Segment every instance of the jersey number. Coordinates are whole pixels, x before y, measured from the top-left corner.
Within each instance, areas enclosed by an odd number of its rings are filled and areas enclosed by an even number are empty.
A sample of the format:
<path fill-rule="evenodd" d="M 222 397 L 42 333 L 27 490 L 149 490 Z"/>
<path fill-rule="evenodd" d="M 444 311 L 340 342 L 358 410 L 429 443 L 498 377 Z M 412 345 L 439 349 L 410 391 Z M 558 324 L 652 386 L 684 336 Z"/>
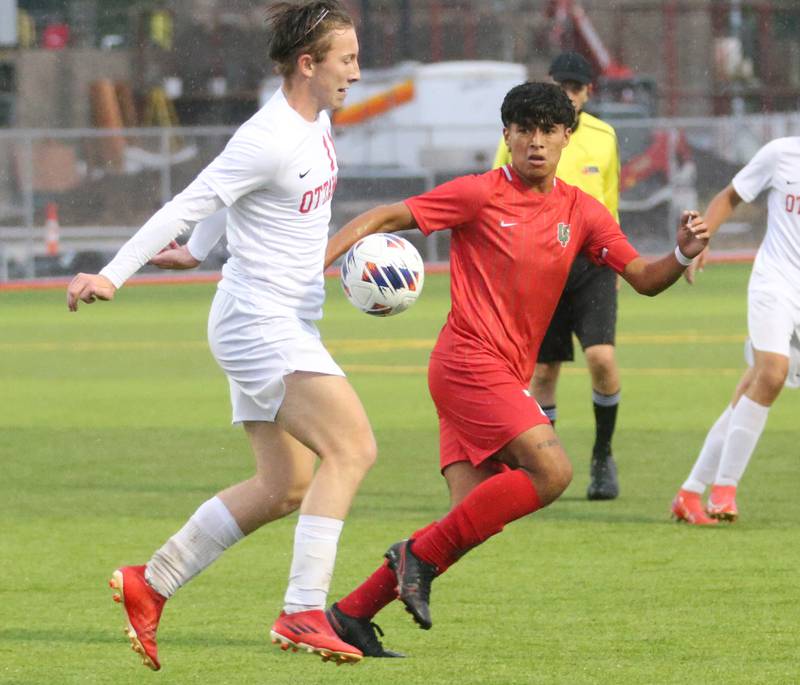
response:
<path fill-rule="evenodd" d="M 793 195 L 786 195 L 786 211 L 792 214 L 797 206 L 797 213 L 800 214 L 800 195 L 797 196 Z"/>

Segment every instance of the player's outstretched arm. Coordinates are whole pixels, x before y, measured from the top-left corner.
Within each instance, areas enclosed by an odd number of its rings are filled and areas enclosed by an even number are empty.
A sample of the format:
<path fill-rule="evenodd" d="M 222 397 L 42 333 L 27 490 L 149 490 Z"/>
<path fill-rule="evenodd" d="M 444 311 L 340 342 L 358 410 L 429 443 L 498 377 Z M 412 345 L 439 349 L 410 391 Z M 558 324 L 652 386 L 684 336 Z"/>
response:
<path fill-rule="evenodd" d="M 68 309 L 76 311 L 79 300 L 90 303 L 98 299 L 111 300 L 115 292 L 132 275 L 179 235 L 189 230 L 198 222 L 223 208 L 225 202 L 199 176 L 193 183 L 154 214 L 122 247 L 111 262 L 102 269 L 100 274 L 78 274 L 69 285 L 67 296 Z"/>
<path fill-rule="evenodd" d="M 67 292 L 67 304 L 70 311 L 77 311 L 79 300 L 89 304 L 99 299 L 105 301 L 112 300 L 117 288 L 109 279 L 104 276 L 97 274 L 91 274 L 79 273 L 73 278 L 68 287 Z"/>
<path fill-rule="evenodd" d="M 405 202 L 400 202 L 389 205 L 381 205 L 359 215 L 347 223 L 335 234 L 328 241 L 324 263 L 325 269 L 360 239 L 368 235 L 376 233 L 387 233 L 415 228 L 417 227 L 416 221 Z"/>
<path fill-rule="evenodd" d="M 703 239 L 710 239 L 719 228 L 731 215 L 736 207 L 742 202 L 742 198 L 737 193 L 732 184 L 730 184 L 722 190 L 713 198 L 708 207 L 704 218 L 708 229 L 701 233 L 695 233 L 696 237 Z"/>
<path fill-rule="evenodd" d="M 694 211 L 684 211 L 678 229 L 676 249 L 671 253 L 653 262 L 638 257 L 627 265 L 621 275 L 641 294 L 655 296 L 676 282 L 694 258 L 702 252 L 708 242 L 707 238 L 697 237 L 708 235 L 708 227 L 705 220 Z"/>
<path fill-rule="evenodd" d="M 707 209 L 705 218 L 708 229 L 706 234 L 696 236 L 702 238 L 710 238 L 731 215 L 742 200 L 731 183 L 713 198 Z M 694 283 L 696 273 L 703 270 L 708 256 L 708 249 L 705 249 L 686 270 L 685 277 L 690 284 Z"/>

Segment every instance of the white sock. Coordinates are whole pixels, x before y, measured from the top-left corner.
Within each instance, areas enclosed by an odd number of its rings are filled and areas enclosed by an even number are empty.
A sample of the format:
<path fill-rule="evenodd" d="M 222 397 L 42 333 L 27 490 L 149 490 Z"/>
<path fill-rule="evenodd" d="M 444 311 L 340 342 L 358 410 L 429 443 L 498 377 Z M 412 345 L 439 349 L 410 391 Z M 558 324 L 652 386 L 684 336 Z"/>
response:
<path fill-rule="evenodd" d="M 284 610 L 287 614 L 314 609 L 324 609 L 326 603 L 336 557 L 338 541 L 343 525 L 343 521 L 326 517 L 310 515 L 300 515 L 295 533 L 294 552 L 290 573 L 289 584 L 285 596 Z"/>
<path fill-rule="evenodd" d="M 720 462 L 714 484 L 726 486 L 736 486 L 743 475 L 751 456 L 764 429 L 770 408 L 759 404 L 742 395 L 733 411 Z"/>
<path fill-rule="evenodd" d="M 183 585 L 218 558 L 225 550 L 244 537 L 237 523 L 223 502 L 215 496 L 201 505 L 182 528 L 154 553 L 147 565 L 145 572 L 146 581 L 160 594 L 169 598 Z"/>
<path fill-rule="evenodd" d="M 707 486 L 713 483 L 719 466 L 723 447 L 730 423 L 733 407 L 729 404 L 721 415 L 712 426 L 707 435 L 698 457 L 687 480 L 683 484 L 682 489 L 702 494 Z"/>

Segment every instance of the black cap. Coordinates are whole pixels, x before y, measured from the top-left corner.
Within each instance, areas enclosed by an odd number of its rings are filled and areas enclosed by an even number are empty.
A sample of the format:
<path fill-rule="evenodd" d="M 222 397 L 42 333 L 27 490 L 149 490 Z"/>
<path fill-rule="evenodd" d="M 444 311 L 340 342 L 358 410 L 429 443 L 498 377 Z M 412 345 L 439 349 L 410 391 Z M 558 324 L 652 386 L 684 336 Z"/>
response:
<path fill-rule="evenodd" d="M 588 61 L 580 54 L 575 52 L 566 52 L 558 55 L 553 61 L 549 70 L 549 74 L 556 82 L 561 83 L 565 81 L 573 81 L 583 84 L 588 84 L 592 82 L 593 78 L 593 73 L 592 68 Z"/>

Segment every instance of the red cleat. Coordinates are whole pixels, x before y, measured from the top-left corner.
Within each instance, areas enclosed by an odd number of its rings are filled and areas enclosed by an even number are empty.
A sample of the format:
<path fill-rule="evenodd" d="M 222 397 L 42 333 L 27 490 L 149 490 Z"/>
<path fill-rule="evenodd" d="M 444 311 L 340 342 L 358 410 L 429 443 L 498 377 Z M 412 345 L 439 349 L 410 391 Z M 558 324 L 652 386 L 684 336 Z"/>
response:
<path fill-rule="evenodd" d="M 727 521 L 732 523 L 736 521 L 738 517 L 738 508 L 735 500 L 736 492 L 736 486 L 729 486 L 713 485 L 709 497 L 706 509 L 709 516 L 716 520 Z"/>
<path fill-rule="evenodd" d="M 127 624 L 125 631 L 131 643 L 131 648 L 141 656 L 144 665 L 155 671 L 161 669 L 157 653 L 156 633 L 161 615 L 166 599 L 158 593 L 146 582 L 144 574 L 145 566 L 127 566 L 114 570 L 108 586 L 118 591 L 113 597 L 115 601 L 122 604 L 126 613 Z"/>
<path fill-rule="evenodd" d="M 678 522 L 683 521 L 692 525 L 716 525 L 717 521 L 707 515 L 702 503 L 700 494 L 682 489 L 680 489 L 672 502 L 671 509 L 672 517 Z"/>
<path fill-rule="evenodd" d="M 325 614 L 322 610 L 311 610 L 289 614 L 282 612 L 272 627 L 270 634 L 272 642 L 279 645 L 283 651 L 290 649 L 295 652 L 299 649 L 303 649 L 310 653 L 316 653 L 325 661 L 332 660 L 338 664 L 347 663 L 358 663 L 363 657 L 363 653 L 358 649 L 341 640 L 330 625 Z"/>

